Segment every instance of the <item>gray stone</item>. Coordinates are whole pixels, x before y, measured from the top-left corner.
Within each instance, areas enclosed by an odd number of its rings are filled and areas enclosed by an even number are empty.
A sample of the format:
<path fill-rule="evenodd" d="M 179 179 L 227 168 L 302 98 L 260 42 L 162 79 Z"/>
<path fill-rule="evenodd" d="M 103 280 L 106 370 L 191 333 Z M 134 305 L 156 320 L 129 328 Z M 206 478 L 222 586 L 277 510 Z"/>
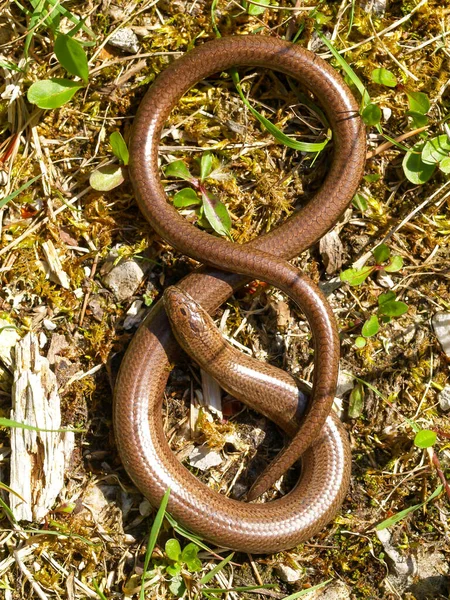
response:
<path fill-rule="evenodd" d="M 340 371 L 338 377 L 337 387 L 336 392 L 336 397 L 341 397 L 345 394 L 353 389 L 354 385 L 354 378 L 352 374 L 346 372 Z"/>
<path fill-rule="evenodd" d="M 450 410 L 450 385 L 446 385 L 442 391 L 438 394 L 439 405 L 441 409 L 445 412 L 446 412 Z"/>
<path fill-rule="evenodd" d="M 302 578 L 302 573 L 299 569 L 295 569 L 285 564 L 281 563 L 276 566 L 276 570 L 281 580 L 287 583 L 294 583 L 298 581 Z"/>
<path fill-rule="evenodd" d="M 203 471 L 207 470 L 222 463 L 222 459 L 219 453 L 213 450 L 206 446 L 202 446 L 200 447 L 195 447 L 192 451 L 189 456 L 189 463 L 190 465 Z"/>
<path fill-rule="evenodd" d="M 326 587 L 322 593 L 318 597 L 317 595 L 317 600 L 350 600 L 350 591 L 348 587 L 342 582 L 336 582 Z"/>
<path fill-rule="evenodd" d="M 131 54 L 137 54 L 140 48 L 138 38 L 137 36 L 131 28 L 122 28 L 115 31 L 108 41 L 108 44 Z"/>
<path fill-rule="evenodd" d="M 118 301 L 121 302 L 130 298 L 134 294 L 141 283 L 145 275 L 145 273 L 140 264 L 134 260 L 126 260 L 121 262 L 110 270 L 103 278 L 104 285 L 110 289 L 115 295 Z"/>
<path fill-rule="evenodd" d="M 439 312 L 434 315 L 432 319 L 432 323 L 435 334 L 443 349 L 445 354 L 450 358 L 450 312 Z"/>

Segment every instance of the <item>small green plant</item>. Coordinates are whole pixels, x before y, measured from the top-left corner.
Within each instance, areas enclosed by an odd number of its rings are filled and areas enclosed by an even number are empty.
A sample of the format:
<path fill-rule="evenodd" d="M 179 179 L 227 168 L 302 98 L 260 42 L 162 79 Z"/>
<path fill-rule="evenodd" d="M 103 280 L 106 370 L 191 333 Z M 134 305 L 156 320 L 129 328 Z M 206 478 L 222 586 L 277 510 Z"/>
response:
<path fill-rule="evenodd" d="M 166 567 L 166 571 L 171 577 L 171 582 L 168 587 L 172 593 L 180 598 L 184 593 L 186 588 L 182 575 L 182 571 L 186 570 L 190 572 L 195 572 L 201 570 L 202 564 L 197 556 L 199 548 L 196 544 L 192 543 L 187 544 L 182 551 L 179 541 L 174 538 L 170 538 L 165 545 L 165 551 L 167 556 L 172 563 Z"/>
<path fill-rule="evenodd" d="M 394 292 L 390 291 L 379 296 L 377 314 L 372 315 L 363 325 L 362 330 L 362 336 L 357 337 L 354 344 L 359 348 L 365 347 L 367 338 L 371 337 L 377 334 L 380 328 L 380 321 L 387 324 L 392 318 L 401 316 L 408 311 L 408 306 L 403 302 L 397 300 Z M 374 258 L 375 264 L 366 266 L 359 269 L 353 268 L 343 271 L 340 275 L 340 279 L 352 286 L 357 286 L 362 284 L 372 273 L 383 270 L 389 272 L 395 272 L 400 270 L 403 265 L 403 260 L 401 256 L 397 255 L 392 256 L 389 248 L 384 244 L 380 244 L 372 252 Z"/>
<path fill-rule="evenodd" d="M 89 181 L 92 188 L 98 191 L 110 191 L 124 182 L 124 166 L 127 166 L 129 161 L 129 152 L 125 141 L 119 131 L 115 131 L 110 136 L 109 141 L 113 153 L 119 160 L 121 164 L 106 165 L 97 169 L 91 173 Z"/>
<path fill-rule="evenodd" d="M 212 153 L 206 152 L 202 157 L 200 163 L 200 177 L 198 178 L 192 175 L 184 162 L 180 160 L 175 161 L 166 166 L 164 171 L 166 176 L 182 179 L 190 183 L 192 187 L 188 188 L 184 188 L 175 194 L 173 198 L 173 203 L 176 208 L 182 208 L 197 207 L 196 212 L 198 219 L 197 223 L 203 227 L 212 227 L 214 231 L 220 235 L 230 237 L 231 220 L 225 205 L 206 189 L 204 181 L 212 175 L 213 163 L 217 160 Z"/>
<path fill-rule="evenodd" d="M 58 108 L 71 100 L 75 93 L 80 89 L 86 86 L 88 82 L 89 71 L 87 57 L 82 45 L 70 35 L 59 33 L 55 39 L 54 50 L 56 56 L 60 64 L 67 72 L 80 78 L 82 81 L 62 78 L 53 78 L 46 80 L 40 80 L 32 84 L 28 90 L 27 97 L 30 103 L 35 104 L 42 109 L 53 109 Z"/>

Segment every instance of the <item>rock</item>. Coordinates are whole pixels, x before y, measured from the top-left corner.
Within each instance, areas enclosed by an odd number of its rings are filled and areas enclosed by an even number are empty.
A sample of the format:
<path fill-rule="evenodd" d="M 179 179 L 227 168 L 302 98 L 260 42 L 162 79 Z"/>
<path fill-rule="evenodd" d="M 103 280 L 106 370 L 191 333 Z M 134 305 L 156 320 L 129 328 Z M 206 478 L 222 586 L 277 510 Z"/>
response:
<path fill-rule="evenodd" d="M 341 267 L 343 263 L 344 249 L 339 236 L 339 232 L 338 228 L 335 228 L 330 231 L 321 238 L 319 244 L 319 251 L 322 257 L 322 259 L 326 267 L 326 273 L 330 275 L 336 273 Z"/>
<path fill-rule="evenodd" d="M 406 590 L 414 595 L 415 600 L 427 600 L 431 598 L 448 598 L 449 587 L 448 583 L 449 567 L 449 563 L 441 552 L 433 551 L 426 551 L 425 549 L 419 548 L 416 559 L 417 563 L 417 569 L 415 581 Z"/>
<path fill-rule="evenodd" d="M 203 471 L 206 471 L 212 467 L 217 466 L 222 463 L 222 459 L 220 455 L 217 451 L 213 450 L 207 446 L 202 446 L 200 447 L 195 447 L 191 452 L 188 458 L 190 465 Z"/>
<path fill-rule="evenodd" d="M 298 581 L 302 578 L 303 574 L 300 570 L 294 569 L 287 565 L 281 563 L 276 566 L 276 570 L 281 580 L 287 583 L 294 583 Z"/>
<path fill-rule="evenodd" d="M 342 582 L 337 582 L 329 585 L 323 590 L 318 591 L 317 600 L 350 600 L 350 591 L 348 587 Z"/>
<path fill-rule="evenodd" d="M 128 330 L 134 327 L 138 326 L 143 319 L 146 313 L 146 308 L 142 300 L 135 300 L 127 311 L 126 316 L 124 322 L 124 329 Z"/>
<path fill-rule="evenodd" d="M 328 296 L 338 289 L 343 286 L 343 282 L 340 280 L 339 276 L 335 276 L 328 280 L 329 281 L 319 282 L 318 286 L 324 294 L 326 296 Z"/>
<path fill-rule="evenodd" d="M 115 295 L 118 301 L 121 302 L 127 300 L 134 294 L 141 283 L 145 275 L 145 272 L 139 263 L 134 260 L 124 260 L 110 270 L 103 278 L 103 282 Z"/>
<path fill-rule="evenodd" d="M 354 385 L 354 377 L 350 373 L 339 371 L 337 386 L 336 393 L 336 397 L 341 397 L 345 394 L 353 389 Z"/>
<path fill-rule="evenodd" d="M 135 33 L 131 28 L 122 28 L 117 30 L 116 30 L 108 40 L 108 44 L 131 54 L 138 54 L 140 47 L 137 35 Z"/>
<path fill-rule="evenodd" d="M 450 385 L 446 385 L 442 391 L 438 394 L 439 405 L 441 409 L 445 412 L 446 412 L 450 410 Z"/>
<path fill-rule="evenodd" d="M 365 12 L 373 14 L 378 17 L 382 17 L 384 15 L 387 8 L 387 0 L 366 0 L 361 3 L 362 7 Z"/>
<path fill-rule="evenodd" d="M 50 320 L 48 319 L 43 319 L 43 327 L 49 331 L 54 331 L 57 327 L 57 325 Z"/>
<path fill-rule="evenodd" d="M 432 323 L 435 334 L 442 347 L 445 354 L 450 358 L 450 312 L 439 312 L 434 315 L 432 319 Z"/>

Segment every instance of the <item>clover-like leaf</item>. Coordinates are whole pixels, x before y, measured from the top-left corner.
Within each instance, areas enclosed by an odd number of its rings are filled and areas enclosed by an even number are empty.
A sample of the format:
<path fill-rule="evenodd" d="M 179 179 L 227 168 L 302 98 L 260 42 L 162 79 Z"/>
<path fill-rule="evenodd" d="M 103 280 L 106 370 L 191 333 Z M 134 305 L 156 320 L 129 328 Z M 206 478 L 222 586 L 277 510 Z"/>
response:
<path fill-rule="evenodd" d="M 428 97 L 425 93 L 421 92 L 406 92 L 408 98 L 408 102 L 410 111 L 416 112 L 425 115 L 429 111 L 430 107 L 430 102 Z"/>
<path fill-rule="evenodd" d="M 372 71 L 371 77 L 374 82 L 388 87 L 396 87 L 398 82 L 396 76 L 390 71 L 384 68 L 377 68 Z"/>
<path fill-rule="evenodd" d="M 204 213 L 205 216 L 212 228 L 220 235 L 230 237 L 231 219 L 225 205 L 214 196 L 203 191 L 202 192 L 202 197 Z"/>
<path fill-rule="evenodd" d="M 390 256 L 390 250 L 388 246 L 386 244 L 382 243 L 373 250 L 373 255 L 377 264 L 380 265 L 384 262 L 388 260 Z"/>
<path fill-rule="evenodd" d="M 120 185 L 124 180 L 124 174 L 121 165 L 107 165 L 95 170 L 90 174 L 89 182 L 92 188 L 98 191 L 109 191 Z"/>
<path fill-rule="evenodd" d="M 432 446 L 436 443 L 437 435 L 434 431 L 428 430 L 420 430 L 415 436 L 414 440 L 414 444 L 419 448 L 424 448 L 422 449 L 428 448 Z"/>
<path fill-rule="evenodd" d="M 182 160 L 177 160 L 170 163 L 165 167 L 164 172 L 167 177 L 174 177 L 190 181 L 194 179 L 186 165 Z"/>
<path fill-rule="evenodd" d="M 41 80 L 32 84 L 28 90 L 27 94 L 27 98 L 30 103 L 35 104 L 42 109 L 53 109 L 58 108 L 70 101 L 76 92 L 84 86 L 78 82 L 70 80 L 57 78 L 53 78 L 49 80 Z"/>
<path fill-rule="evenodd" d="M 404 172 L 408 180 L 415 184 L 422 184 L 427 182 L 431 177 L 435 169 L 435 164 L 428 164 L 423 162 L 421 154 L 425 143 L 421 141 L 405 154 L 402 164 Z"/>
<path fill-rule="evenodd" d="M 365 338 L 361 336 L 357 336 L 355 340 L 355 346 L 359 349 L 361 349 L 365 347 L 367 343 L 367 342 Z"/>
<path fill-rule="evenodd" d="M 86 54 L 80 43 L 72 37 L 61 33 L 57 35 L 54 46 L 55 55 L 60 63 L 71 75 L 79 76 L 87 85 L 89 73 L 88 62 Z"/>
<path fill-rule="evenodd" d="M 366 125 L 370 126 L 374 126 L 379 124 L 381 120 L 382 114 L 380 107 L 374 103 L 370 103 L 362 110 L 361 114 L 362 118 Z"/>
<path fill-rule="evenodd" d="M 166 541 L 165 547 L 165 551 L 168 557 L 169 558 L 174 561 L 177 562 L 181 560 L 182 553 L 180 544 L 178 540 L 174 538 L 172 538 Z"/>
<path fill-rule="evenodd" d="M 366 266 L 361 269 L 350 268 L 340 273 L 340 277 L 341 281 L 347 282 L 351 286 L 355 286 L 359 285 L 364 282 L 367 278 L 373 271 L 374 267 L 370 266 Z"/>
<path fill-rule="evenodd" d="M 427 164 L 432 165 L 438 163 L 449 156 L 450 150 L 450 141 L 448 137 L 444 134 L 436 137 L 426 142 L 422 150 L 421 157 L 423 162 Z"/>
<path fill-rule="evenodd" d="M 384 270 L 388 272 L 396 272 L 400 270 L 403 266 L 403 259 L 400 255 L 396 255 L 391 258 L 391 259 L 388 265 L 384 267 Z"/>
<path fill-rule="evenodd" d="M 179 208 L 183 208 L 200 204 L 201 200 L 195 191 L 191 188 L 184 188 L 175 194 L 173 198 L 173 203 L 175 207 Z"/>
<path fill-rule="evenodd" d="M 372 315 L 364 324 L 362 328 L 362 334 L 365 338 L 370 337 L 377 334 L 379 330 L 379 323 L 378 319 L 376 315 Z"/>

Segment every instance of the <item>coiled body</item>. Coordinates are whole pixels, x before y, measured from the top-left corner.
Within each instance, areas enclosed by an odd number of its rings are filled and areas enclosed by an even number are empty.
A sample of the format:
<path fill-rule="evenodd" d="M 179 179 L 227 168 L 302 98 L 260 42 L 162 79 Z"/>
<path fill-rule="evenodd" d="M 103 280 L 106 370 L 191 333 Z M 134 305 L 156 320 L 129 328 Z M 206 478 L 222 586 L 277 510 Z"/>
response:
<path fill-rule="evenodd" d="M 314 334 L 315 362 L 312 397 L 290 443 L 262 475 L 250 493 L 250 498 L 256 497 L 277 479 L 307 449 L 301 481 L 293 491 L 282 499 L 266 504 L 246 504 L 223 497 L 204 486 L 178 462 L 169 449 L 162 427 L 162 400 L 170 364 L 176 360 L 177 350 L 162 304 L 157 304 L 136 333 L 124 359 L 117 382 L 114 405 L 114 424 L 117 443 L 124 466 L 139 489 L 157 506 L 167 488 L 171 488 L 169 511 L 186 526 L 219 545 L 252 552 L 271 552 L 293 546 L 319 530 L 337 512 L 347 488 L 349 476 L 349 452 L 340 425 L 329 416 L 338 371 L 339 347 L 334 319 L 326 301 L 314 284 L 284 260 L 300 253 L 320 238 L 336 221 L 355 193 L 362 174 L 365 152 L 364 131 L 354 99 L 338 75 L 318 57 L 295 45 L 262 36 L 228 37 L 208 43 L 187 54 L 160 75 L 143 100 L 135 120 L 130 153 L 130 171 L 139 206 L 156 231 L 178 250 L 218 270 L 199 269 L 179 284 L 210 314 L 236 290 L 252 278 L 267 281 L 286 292 L 303 310 Z M 211 74 L 231 67 L 244 65 L 268 67 L 288 74 L 313 91 L 321 103 L 333 132 L 334 154 L 328 174 L 320 190 L 304 208 L 275 230 L 241 247 L 191 227 L 167 202 L 158 174 L 157 154 L 161 130 L 173 106 L 192 85 Z M 319 433 L 327 422 L 319 441 Z"/>

